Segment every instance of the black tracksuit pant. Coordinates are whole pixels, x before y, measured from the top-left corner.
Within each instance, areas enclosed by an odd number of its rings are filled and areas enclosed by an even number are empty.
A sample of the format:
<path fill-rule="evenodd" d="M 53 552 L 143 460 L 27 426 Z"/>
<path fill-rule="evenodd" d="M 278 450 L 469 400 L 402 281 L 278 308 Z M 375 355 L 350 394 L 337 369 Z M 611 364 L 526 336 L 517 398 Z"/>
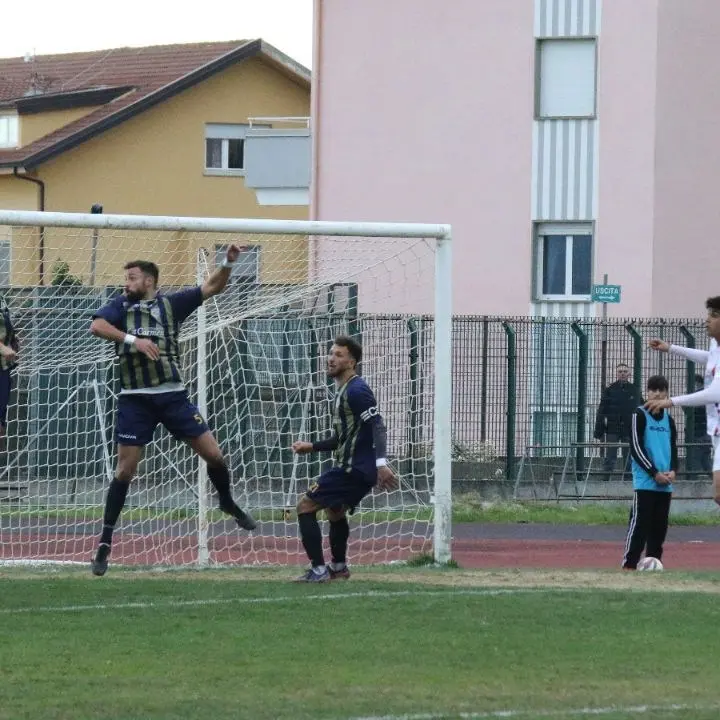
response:
<path fill-rule="evenodd" d="M 652 557 L 662 560 L 663 546 L 667 533 L 672 493 L 663 491 L 643 490 L 635 490 L 630 514 L 628 530 L 622 567 L 636 568 L 644 548 L 648 557 Z"/>

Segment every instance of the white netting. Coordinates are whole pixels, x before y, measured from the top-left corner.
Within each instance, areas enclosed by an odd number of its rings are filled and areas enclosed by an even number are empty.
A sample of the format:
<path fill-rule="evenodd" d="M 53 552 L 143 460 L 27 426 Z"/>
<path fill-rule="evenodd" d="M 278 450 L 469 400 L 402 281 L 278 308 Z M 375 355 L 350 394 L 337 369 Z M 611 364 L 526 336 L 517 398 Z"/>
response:
<path fill-rule="evenodd" d="M 289 449 L 293 440 L 327 435 L 334 387 L 325 376 L 325 356 L 335 334 L 355 335 L 364 345 L 362 372 L 375 392 L 388 428 L 389 458 L 402 479 L 399 491 L 368 496 L 351 521 L 350 559 L 354 562 L 384 562 L 431 550 L 432 514 L 433 323 L 431 317 L 434 282 L 435 239 L 324 237 L 0 226 L 0 242 L 10 243 L 9 284 L 4 293 L 20 337 L 21 349 L 9 411 L 7 446 L 0 459 L 0 560 L 88 560 L 96 543 L 107 485 L 116 463 L 113 436 L 118 380 L 113 346 L 88 335 L 92 312 L 120 290 L 126 261 L 146 258 L 160 265 L 160 288 L 166 292 L 195 284 L 213 270 L 231 241 L 244 248 L 228 288 L 185 321 L 180 336 L 184 378 L 194 400 L 198 402 L 198 360 L 205 354 L 205 404 L 210 425 L 230 463 L 235 499 L 259 519 L 258 531 L 247 535 L 217 511 L 213 492 L 207 497 L 208 551 L 210 562 L 265 563 L 304 563 L 294 513 L 287 511 L 329 460 L 322 455 L 295 457 Z M 199 537 L 198 461 L 187 448 L 159 428 L 134 480 L 115 537 L 112 561 L 133 564 L 194 564 L 202 554 Z"/>

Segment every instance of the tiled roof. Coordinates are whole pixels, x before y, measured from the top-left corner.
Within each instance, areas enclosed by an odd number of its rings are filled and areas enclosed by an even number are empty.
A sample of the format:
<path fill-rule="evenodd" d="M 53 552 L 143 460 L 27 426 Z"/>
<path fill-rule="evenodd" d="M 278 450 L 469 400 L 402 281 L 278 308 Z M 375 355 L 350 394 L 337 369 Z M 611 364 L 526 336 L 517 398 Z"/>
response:
<path fill-rule="evenodd" d="M 0 166 L 21 165 L 31 167 L 109 128 L 238 61 L 261 54 L 284 62 L 305 80 L 309 80 L 306 70 L 260 40 L 236 41 L 113 49 L 101 51 L 39 56 L 27 61 L 23 58 L 0 58 L 0 104 L 6 105 L 29 100 L 33 97 L 49 96 L 84 90 L 119 87 L 132 87 L 129 91 L 85 116 L 19 149 L 0 150 Z"/>

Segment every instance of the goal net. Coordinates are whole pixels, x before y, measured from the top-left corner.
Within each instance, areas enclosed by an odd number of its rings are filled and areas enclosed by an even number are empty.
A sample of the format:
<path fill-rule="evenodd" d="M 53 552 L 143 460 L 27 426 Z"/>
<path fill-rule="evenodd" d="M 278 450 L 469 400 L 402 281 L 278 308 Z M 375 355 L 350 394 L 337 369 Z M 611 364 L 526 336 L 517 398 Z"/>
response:
<path fill-rule="evenodd" d="M 304 564 L 294 509 L 297 500 L 332 459 L 325 455 L 294 456 L 291 442 L 329 435 L 335 385 L 326 375 L 326 356 L 335 335 L 351 335 L 363 344 L 362 374 L 373 388 L 388 429 L 388 459 L 400 478 L 399 490 L 369 494 L 351 518 L 350 561 L 356 563 L 390 562 L 433 551 L 438 560 L 449 559 L 450 474 L 449 409 L 450 342 L 449 233 L 446 226 L 396 225 L 67 214 L 0 211 L 0 281 L 20 342 L 0 463 L 0 561 L 87 562 L 97 543 L 106 491 L 115 467 L 114 427 L 119 378 L 114 346 L 88 334 L 93 312 L 122 291 L 125 262 L 143 258 L 158 264 L 162 293 L 202 283 L 223 258 L 229 243 L 242 247 L 227 288 L 183 322 L 180 339 L 183 380 L 218 440 L 230 466 L 234 496 L 258 521 L 258 530 L 247 534 L 220 512 L 202 461 L 160 426 L 144 454 L 115 533 L 112 562 L 131 565 L 226 564 Z"/>

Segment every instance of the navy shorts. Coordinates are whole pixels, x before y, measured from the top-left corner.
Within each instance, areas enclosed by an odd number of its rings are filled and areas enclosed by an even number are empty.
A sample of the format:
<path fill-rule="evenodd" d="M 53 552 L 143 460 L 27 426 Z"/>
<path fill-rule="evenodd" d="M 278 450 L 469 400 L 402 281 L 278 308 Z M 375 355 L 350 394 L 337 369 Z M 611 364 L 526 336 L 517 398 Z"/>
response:
<path fill-rule="evenodd" d="M 5 427 L 7 423 L 7 410 L 12 386 L 11 369 L 0 370 L 0 425 Z"/>
<path fill-rule="evenodd" d="M 115 433 L 116 442 L 121 445 L 144 446 L 152 442 L 154 431 L 158 424 L 163 424 L 176 439 L 186 439 L 200 436 L 209 429 L 198 409 L 189 399 L 186 391 L 178 391 L 158 394 L 121 394 L 118 399 L 117 418 Z"/>
<path fill-rule="evenodd" d="M 341 468 L 335 467 L 323 473 L 317 482 L 311 484 L 306 493 L 307 497 L 322 507 L 337 510 L 347 508 L 352 513 L 357 505 L 361 502 L 363 498 L 371 492 L 375 484 L 375 480 L 368 479 L 365 475 L 353 470 L 347 472 Z"/>

